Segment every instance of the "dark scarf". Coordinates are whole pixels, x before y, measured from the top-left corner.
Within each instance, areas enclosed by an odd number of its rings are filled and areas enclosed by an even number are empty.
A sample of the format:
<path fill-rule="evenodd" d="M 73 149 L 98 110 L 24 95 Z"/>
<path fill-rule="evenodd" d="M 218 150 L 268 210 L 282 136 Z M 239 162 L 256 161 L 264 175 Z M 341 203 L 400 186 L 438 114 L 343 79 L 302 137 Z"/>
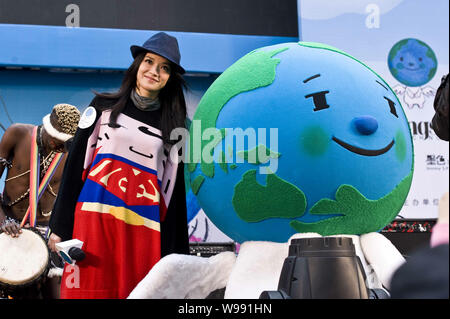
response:
<path fill-rule="evenodd" d="M 130 95 L 130 97 L 134 104 L 137 108 L 143 111 L 154 111 L 159 109 L 160 108 L 160 104 L 159 99 L 158 97 L 154 99 L 140 96 L 136 91 L 137 90 L 133 89 Z"/>

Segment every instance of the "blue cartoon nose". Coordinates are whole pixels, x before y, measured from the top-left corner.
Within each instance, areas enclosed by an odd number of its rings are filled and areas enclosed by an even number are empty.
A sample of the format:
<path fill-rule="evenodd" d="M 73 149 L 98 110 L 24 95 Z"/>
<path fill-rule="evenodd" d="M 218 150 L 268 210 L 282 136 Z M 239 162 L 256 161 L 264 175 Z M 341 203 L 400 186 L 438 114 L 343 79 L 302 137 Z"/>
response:
<path fill-rule="evenodd" d="M 370 135 L 374 133 L 375 133 L 378 128 L 378 124 L 377 120 L 373 117 L 369 116 L 362 116 L 353 119 L 353 122 L 357 130 L 360 134 L 366 135 Z"/>

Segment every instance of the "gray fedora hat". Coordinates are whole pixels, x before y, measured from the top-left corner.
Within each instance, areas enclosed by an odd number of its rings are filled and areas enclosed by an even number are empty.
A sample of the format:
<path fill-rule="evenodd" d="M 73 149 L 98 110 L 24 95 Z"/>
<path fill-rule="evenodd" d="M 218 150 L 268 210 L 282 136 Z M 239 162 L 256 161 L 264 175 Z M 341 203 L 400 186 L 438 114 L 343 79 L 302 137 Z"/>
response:
<path fill-rule="evenodd" d="M 158 32 L 148 39 L 142 46 L 132 45 L 130 48 L 133 58 L 136 58 L 137 55 L 142 52 L 152 52 L 157 54 L 167 59 L 173 63 L 176 67 L 176 71 L 182 74 L 186 73 L 184 69 L 180 64 L 181 57 L 180 53 L 177 39 L 175 37 L 171 36 L 164 32 Z"/>

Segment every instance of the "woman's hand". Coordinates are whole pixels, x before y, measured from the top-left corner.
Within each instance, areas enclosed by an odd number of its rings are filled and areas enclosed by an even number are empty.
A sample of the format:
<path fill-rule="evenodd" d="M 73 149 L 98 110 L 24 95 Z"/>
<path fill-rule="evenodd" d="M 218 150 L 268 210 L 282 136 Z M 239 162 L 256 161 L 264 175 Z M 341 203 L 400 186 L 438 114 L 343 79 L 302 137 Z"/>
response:
<path fill-rule="evenodd" d="M 56 252 L 57 252 L 56 245 L 58 243 L 62 241 L 61 237 L 53 233 L 49 236 L 48 245 L 51 251 Z"/>

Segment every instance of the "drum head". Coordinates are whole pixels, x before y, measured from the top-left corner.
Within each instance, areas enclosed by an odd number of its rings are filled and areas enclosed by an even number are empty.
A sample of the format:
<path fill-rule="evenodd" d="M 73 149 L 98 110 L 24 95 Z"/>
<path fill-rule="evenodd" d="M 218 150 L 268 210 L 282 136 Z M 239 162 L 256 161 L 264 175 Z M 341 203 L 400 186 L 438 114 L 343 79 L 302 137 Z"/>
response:
<path fill-rule="evenodd" d="M 11 285 L 24 285 L 38 278 L 46 271 L 49 261 L 49 252 L 47 245 L 42 236 L 31 230 L 22 228 L 22 232 L 19 237 L 14 238 L 4 233 L 0 234 L 0 283 Z"/>

